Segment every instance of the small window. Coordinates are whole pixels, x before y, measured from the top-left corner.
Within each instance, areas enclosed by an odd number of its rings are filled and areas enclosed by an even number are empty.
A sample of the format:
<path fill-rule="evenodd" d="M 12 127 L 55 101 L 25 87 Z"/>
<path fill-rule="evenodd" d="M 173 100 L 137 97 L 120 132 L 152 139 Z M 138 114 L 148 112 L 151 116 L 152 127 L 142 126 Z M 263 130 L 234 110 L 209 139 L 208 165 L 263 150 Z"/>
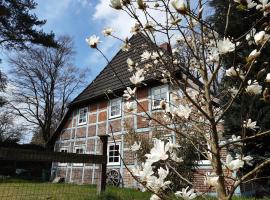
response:
<path fill-rule="evenodd" d="M 110 118 L 120 117 L 121 115 L 121 103 L 122 99 L 120 98 L 116 98 L 118 99 L 114 99 L 110 101 L 110 105 L 109 114 Z"/>
<path fill-rule="evenodd" d="M 168 87 L 166 84 L 165 86 L 161 86 L 153 88 L 152 89 L 152 109 L 160 109 L 160 101 L 162 100 L 166 100 L 164 101 L 169 102 L 168 91 Z"/>
<path fill-rule="evenodd" d="M 74 153 L 79 154 L 84 154 L 85 152 L 85 146 L 75 146 L 74 151 Z M 83 166 L 83 163 L 74 163 L 73 166 Z"/>
<path fill-rule="evenodd" d="M 83 108 L 79 110 L 79 116 L 78 125 L 81 125 L 86 124 L 87 120 L 87 114 L 88 110 L 86 106 L 85 108 Z"/>
<path fill-rule="evenodd" d="M 59 152 L 64 153 L 68 153 L 68 147 L 64 147 L 60 148 Z M 58 166 L 65 166 L 68 164 L 66 163 L 60 163 L 59 161 Z"/>
<path fill-rule="evenodd" d="M 122 143 L 112 143 L 108 145 L 108 165 L 120 165 L 120 153 L 119 155 L 120 149 L 120 144 Z"/>
<path fill-rule="evenodd" d="M 198 164 L 201 165 L 210 164 L 210 162 L 207 158 L 207 149 L 209 149 L 210 148 L 208 144 L 207 143 L 201 144 L 197 146 L 197 150 L 200 150 L 196 153 L 197 155 Z"/>

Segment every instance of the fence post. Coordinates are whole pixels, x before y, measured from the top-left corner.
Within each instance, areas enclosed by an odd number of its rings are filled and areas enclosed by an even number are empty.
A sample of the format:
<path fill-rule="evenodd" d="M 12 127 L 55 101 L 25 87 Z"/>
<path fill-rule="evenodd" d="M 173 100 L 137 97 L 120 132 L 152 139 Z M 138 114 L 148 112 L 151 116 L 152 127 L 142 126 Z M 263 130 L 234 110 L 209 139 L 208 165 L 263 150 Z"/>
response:
<path fill-rule="evenodd" d="M 101 135 L 99 136 L 102 143 L 102 152 L 101 152 L 103 156 L 104 161 L 101 165 L 100 175 L 100 179 L 97 186 L 97 193 L 100 194 L 105 191 L 106 187 L 106 176 L 107 160 L 107 149 L 108 141 L 108 137 L 111 137 L 108 135 Z"/>

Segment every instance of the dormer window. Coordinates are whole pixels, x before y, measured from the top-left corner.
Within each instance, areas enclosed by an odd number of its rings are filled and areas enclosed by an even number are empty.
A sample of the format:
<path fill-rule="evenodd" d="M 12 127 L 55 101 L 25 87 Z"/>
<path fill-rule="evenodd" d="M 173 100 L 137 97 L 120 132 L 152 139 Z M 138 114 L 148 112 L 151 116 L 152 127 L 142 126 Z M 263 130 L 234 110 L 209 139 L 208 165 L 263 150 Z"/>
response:
<path fill-rule="evenodd" d="M 161 100 L 166 100 L 164 101 L 169 102 L 169 97 L 168 86 L 166 85 L 162 85 L 164 86 L 159 86 L 151 89 L 152 103 L 152 108 L 153 110 L 158 109 L 160 109 L 160 104 Z"/>
<path fill-rule="evenodd" d="M 79 110 L 79 114 L 78 125 L 82 125 L 86 124 L 87 120 L 87 114 L 88 110 L 86 106 L 85 108 L 83 108 Z"/>
<path fill-rule="evenodd" d="M 120 117 L 121 115 L 121 111 L 122 99 L 120 98 L 116 98 L 118 99 L 112 99 L 110 102 L 109 117 L 112 118 Z"/>

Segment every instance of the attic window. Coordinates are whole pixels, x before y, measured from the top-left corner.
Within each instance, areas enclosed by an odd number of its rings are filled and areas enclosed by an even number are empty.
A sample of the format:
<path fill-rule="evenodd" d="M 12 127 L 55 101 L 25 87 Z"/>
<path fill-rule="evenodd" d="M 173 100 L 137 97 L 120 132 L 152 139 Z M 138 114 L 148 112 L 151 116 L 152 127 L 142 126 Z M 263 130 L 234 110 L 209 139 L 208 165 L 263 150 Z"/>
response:
<path fill-rule="evenodd" d="M 87 114 L 88 110 L 86 106 L 85 108 L 83 108 L 79 110 L 79 116 L 78 125 L 81 125 L 86 124 L 87 120 Z"/>
<path fill-rule="evenodd" d="M 166 100 L 164 101 L 169 102 L 169 97 L 168 86 L 166 85 L 162 85 L 164 86 L 159 86 L 154 88 L 153 87 L 151 91 L 152 99 L 152 109 L 154 110 L 156 109 L 160 109 L 160 101 L 162 100 Z"/>
<path fill-rule="evenodd" d="M 109 114 L 110 118 L 120 117 L 121 115 L 121 105 L 122 99 L 120 98 L 116 98 L 118 99 L 114 99 L 110 101 L 110 105 Z"/>

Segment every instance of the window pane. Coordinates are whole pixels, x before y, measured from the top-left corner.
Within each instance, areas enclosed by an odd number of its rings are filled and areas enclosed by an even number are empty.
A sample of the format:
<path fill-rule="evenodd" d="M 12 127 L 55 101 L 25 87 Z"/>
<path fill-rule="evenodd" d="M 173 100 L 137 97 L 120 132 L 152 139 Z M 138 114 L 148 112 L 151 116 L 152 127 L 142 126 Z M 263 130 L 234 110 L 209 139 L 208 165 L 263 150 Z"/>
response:
<path fill-rule="evenodd" d="M 109 162 L 114 162 L 113 157 L 110 157 L 109 160 Z"/>

